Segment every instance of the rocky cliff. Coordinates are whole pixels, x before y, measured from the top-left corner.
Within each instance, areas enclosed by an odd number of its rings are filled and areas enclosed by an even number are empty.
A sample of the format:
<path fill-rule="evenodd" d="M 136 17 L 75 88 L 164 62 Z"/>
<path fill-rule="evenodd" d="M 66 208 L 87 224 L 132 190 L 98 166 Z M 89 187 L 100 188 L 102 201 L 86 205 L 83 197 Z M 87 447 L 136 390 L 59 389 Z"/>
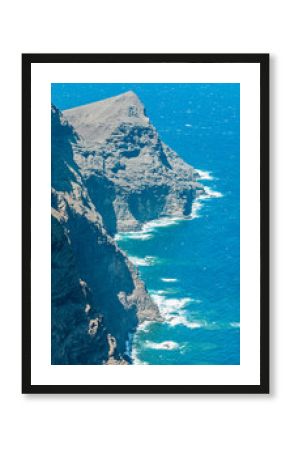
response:
<path fill-rule="evenodd" d="M 81 137 L 56 108 L 52 107 L 51 117 L 52 131 L 52 232 L 52 364 L 126 364 L 131 362 L 130 353 L 130 336 L 136 329 L 138 322 L 145 320 L 160 320 L 160 315 L 157 307 L 151 300 L 142 281 L 139 279 L 137 271 L 124 254 L 117 246 L 104 225 L 105 212 L 98 208 L 98 194 L 90 187 L 93 197 L 89 194 L 83 174 L 73 157 L 73 150 L 81 141 Z M 99 174 L 98 178 L 103 190 L 110 181 L 105 178 L 103 174 Z"/>
<path fill-rule="evenodd" d="M 130 337 L 134 333 L 139 322 L 146 320 L 162 320 L 158 308 L 150 298 L 137 271 L 114 241 L 115 232 L 138 230 L 149 220 L 170 216 L 189 217 L 194 199 L 204 190 L 197 180 L 199 173 L 186 163 L 170 148 L 162 142 L 156 130 L 147 117 L 142 103 L 132 91 L 115 97 L 62 112 L 52 106 L 52 310 L 52 364 L 130 364 Z"/>
<path fill-rule="evenodd" d="M 118 231 L 129 231 L 141 229 L 143 223 L 153 219 L 169 216 L 177 216 L 186 217 L 190 215 L 194 198 L 203 192 L 203 187 L 197 182 L 198 172 L 182 160 L 172 149 L 162 142 L 156 130 L 147 117 L 143 105 L 134 92 L 130 91 L 124 94 L 101 101 L 64 111 L 64 116 L 74 128 L 79 137 L 72 144 L 74 155 L 74 160 L 86 184 L 90 197 L 103 218 L 104 224 L 109 233 L 113 235 Z"/>

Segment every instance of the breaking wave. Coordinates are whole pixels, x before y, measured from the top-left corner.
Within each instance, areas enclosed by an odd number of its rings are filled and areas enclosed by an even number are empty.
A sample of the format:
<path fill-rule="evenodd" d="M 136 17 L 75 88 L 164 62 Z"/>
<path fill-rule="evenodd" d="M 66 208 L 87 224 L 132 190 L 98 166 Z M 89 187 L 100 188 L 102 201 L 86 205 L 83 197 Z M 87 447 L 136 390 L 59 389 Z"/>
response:
<path fill-rule="evenodd" d="M 168 283 L 173 283 L 179 281 L 175 278 L 161 278 L 162 281 Z"/>
<path fill-rule="evenodd" d="M 191 217 L 193 219 L 200 217 L 198 214 L 198 212 L 202 207 L 202 203 L 200 201 L 196 200 L 193 204 L 192 206 Z"/>
<path fill-rule="evenodd" d="M 135 240 L 148 240 L 152 238 L 153 236 L 153 234 L 145 232 L 146 231 L 136 231 L 132 232 L 121 232 L 115 235 L 115 240 L 118 241 L 125 241 L 130 239 Z"/>
<path fill-rule="evenodd" d="M 148 232 L 152 232 L 156 228 L 166 227 L 178 224 L 183 218 L 184 217 L 179 217 L 175 216 L 177 217 L 165 217 L 150 221 L 144 224 L 142 228 L 142 231 L 148 233 Z"/>
<path fill-rule="evenodd" d="M 231 327 L 236 328 L 240 328 L 240 323 L 238 322 L 231 322 L 230 325 Z"/>
<path fill-rule="evenodd" d="M 200 322 L 194 321 L 192 322 L 188 320 L 183 316 L 178 316 L 170 319 L 168 322 L 170 326 L 176 326 L 181 325 L 186 327 L 192 329 L 200 328 L 204 326 L 204 324 Z"/>
<path fill-rule="evenodd" d="M 186 316 L 186 306 L 192 303 L 199 303 L 201 300 L 195 300 L 190 297 L 176 298 L 169 298 L 164 295 L 153 293 L 149 291 L 152 299 L 158 306 L 162 316 L 167 324 L 170 326 L 182 325 L 188 328 L 192 329 L 199 328 L 205 325 L 205 324 L 199 321 L 190 321 Z"/>
<path fill-rule="evenodd" d="M 212 190 L 209 186 L 204 186 L 204 192 L 200 195 L 193 201 L 192 206 L 191 214 L 186 217 L 176 216 L 168 217 L 164 217 L 154 220 L 148 222 L 142 225 L 142 229 L 138 231 L 124 232 L 117 233 L 115 236 L 115 241 L 138 240 L 142 240 L 146 241 L 152 239 L 154 234 L 154 230 L 159 228 L 172 226 L 177 224 L 184 220 L 200 218 L 199 212 L 203 205 L 203 200 L 207 200 L 213 198 L 219 198 L 223 197 L 223 194 L 219 192 Z M 212 180 L 214 179 L 208 171 L 197 170 L 200 176 L 198 179 L 203 180 Z M 144 263 L 138 265 L 149 265 Z"/>
<path fill-rule="evenodd" d="M 141 258 L 132 256 L 128 256 L 128 258 L 131 262 L 133 264 L 136 266 L 152 266 L 156 264 L 161 261 L 156 257 L 150 256 L 148 256 L 144 257 L 146 258 Z"/>
<path fill-rule="evenodd" d="M 145 341 L 145 346 L 152 349 L 163 350 L 173 350 L 177 349 L 181 347 L 180 344 L 177 343 L 173 341 L 166 341 L 158 343 L 157 343 L 150 341 Z"/>
<path fill-rule="evenodd" d="M 211 172 L 207 171 L 199 170 L 201 169 L 196 169 L 199 175 L 198 178 L 200 180 L 206 180 L 211 181 L 215 178 L 211 175 Z"/>
<path fill-rule="evenodd" d="M 196 309 L 193 314 L 193 304 L 201 303 L 201 300 L 183 295 L 183 297 L 178 285 L 179 279 L 170 277 L 170 273 L 165 272 L 163 277 L 158 278 L 164 283 L 164 287 L 149 291 L 151 298 L 157 305 L 164 321 L 160 323 L 156 323 L 149 321 L 145 321 L 138 325 L 137 331 L 134 336 L 133 340 L 131 353 L 134 364 L 148 364 L 139 359 L 138 355 L 140 351 L 140 344 L 149 349 L 162 351 L 179 350 L 181 351 L 184 346 L 173 340 L 165 340 L 171 337 L 170 329 L 177 327 L 174 333 L 179 333 L 182 326 L 192 331 L 202 328 L 206 330 L 214 330 L 226 327 L 238 328 L 240 323 L 234 322 L 225 324 L 202 320 L 206 317 L 200 317 Z M 129 232 L 124 232 L 118 233 L 115 237 L 117 241 L 124 241 L 133 240 L 148 241 L 156 236 L 157 230 L 161 228 L 170 227 L 178 224 L 187 219 L 195 219 L 200 217 L 200 211 L 206 202 L 210 199 L 224 197 L 221 193 L 215 191 L 207 186 L 203 186 L 204 191 L 193 200 L 191 214 L 187 217 L 164 217 L 144 223 L 141 230 Z M 132 255 L 127 257 L 137 267 L 145 267 L 154 266 L 163 262 L 160 258 L 153 256 L 149 256 L 141 257 Z M 210 181 L 214 179 L 210 172 L 198 170 L 199 175 L 198 180 L 208 180 Z M 155 342 L 154 335 L 157 328 L 162 327 L 163 336 Z M 185 333 L 184 329 L 181 333 Z"/>
<path fill-rule="evenodd" d="M 205 194 L 207 196 L 203 197 L 204 199 L 207 198 L 222 198 L 223 196 L 223 194 L 219 192 L 215 191 L 214 191 L 208 187 L 206 186 L 204 186 Z"/>

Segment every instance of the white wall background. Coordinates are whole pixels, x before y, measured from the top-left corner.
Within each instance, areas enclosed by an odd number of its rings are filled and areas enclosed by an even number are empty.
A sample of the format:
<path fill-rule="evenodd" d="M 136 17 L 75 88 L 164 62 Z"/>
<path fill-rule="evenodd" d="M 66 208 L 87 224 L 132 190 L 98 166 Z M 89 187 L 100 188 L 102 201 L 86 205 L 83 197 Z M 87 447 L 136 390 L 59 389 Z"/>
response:
<path fill-rule="evenodd" d="M 289 286 L 289 221 L 288 176 L 290 163 L 289 138 L 289 106 L 290 67 L 288 49 L 289 31 L 287 2 L 283 0 L 257 2 L 246 0 L 235 2 L 231 0 L 174 1 L 148 0 L 96 1 L 52 0 L 45 2 L 29 0 L 16 2 L 11 0 L 1 7 L 1 81 L 0 85 L 1 155 L 0 177 L 1 183 L 1 323 L 0 327 L 1 359 L 0 407 L 2 411 L 0 441 L 1 447 L 8 450 L 17 448 L 42 449 L 118 448 L 131 449 L 163 448 L 170 449 L 181 448 L 252 449 L 256 448 L 271 449 L 276 446 L 286 449 L 289 445 L 288 433 L 290 389 L 289 384 L 290 303 Z M 20 241 L 21 113 L 21 52 L 271 52 L 271 140 L 272 210 L 271 214 L 272 236 L 271 253 L 272 277 L 271 396 L 266 396 L 97 396 L 23 396 L 20 392 L 20 341 L 21 321 Z"/>

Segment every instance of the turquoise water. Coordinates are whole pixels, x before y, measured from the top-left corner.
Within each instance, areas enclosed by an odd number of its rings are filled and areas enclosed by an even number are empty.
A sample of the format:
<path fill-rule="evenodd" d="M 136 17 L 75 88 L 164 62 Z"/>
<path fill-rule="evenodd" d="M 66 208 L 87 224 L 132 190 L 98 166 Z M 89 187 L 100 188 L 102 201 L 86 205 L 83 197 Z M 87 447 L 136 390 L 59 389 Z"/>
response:
<path fill-rule="evenodd" d="M 216 193 L 214 197 L 199 200 L 194 206 L 193 220 L 170 221 L 166 220 L 147 224 L 142 232 L 118 235 L 118 242 L 138 267 L 140 274 L 153 298 L 158 304 L 166 320 L 162 323 L 146 323 L 140 327 L 134 339 L 133 352 L 135 363 L 152 364 L 239 364 L 240 360 L 240 229 L 239 177 L 240 145 L 240 97 L 239 84 L 77 84 L 52 84 L 52 101 L 62 110 L 104 98 L 133 89 L 145 105 L 147 113 L 163 140 L 191 165 L 210 173 L 201 182 Z"/>

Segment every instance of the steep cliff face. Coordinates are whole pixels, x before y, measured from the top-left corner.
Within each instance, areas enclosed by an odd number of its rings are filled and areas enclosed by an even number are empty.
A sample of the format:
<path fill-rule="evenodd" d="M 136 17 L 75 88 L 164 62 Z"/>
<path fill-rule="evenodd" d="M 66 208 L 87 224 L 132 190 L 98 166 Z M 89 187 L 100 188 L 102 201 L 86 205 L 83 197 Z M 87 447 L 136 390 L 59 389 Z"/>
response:
<path fill-rule="evenodd" d="M 130 364 L 130 336 L 134 333 L 139 322 L 146 320 L 162 320 L 158 308 L 150 298 L 137 271 L 117 245 L 113 238 L 116 232 L 138 230 L 149 220 L 170 216 L 188 217 L 191 213 L 194 199 L 205 190 L 196 180 L 200 174 L 182 160 L 175 152 L 162 142 L 145 113 L 144 107 L 133 91 L 122 95 L 63 112 L 52 107 L 52 272 L 52 364 Z"/>
<path fill-rule="evenodd" d="M 80 279 L 74 254 L 68 237 L 65 229 L 57 219 L 52 216 L 52 264 L 52 305 L 51 309 L 52 313 L 52 345 L 51 360 L 52 364 L 102 364 L 108 359 L 109 347 L 107 336 L 107 331 L 103 323 L 102 317 L 92 305 L 92 294 L 86 283 Z"/>
<path fill-rule="evenodd" d="M 145 113 L 144 106 L 136 95 L 131 91 L 124 94 L 102 101 L 64 111 L 64 116 L 73 127 L 78 136 L 72 144 L 75 163 L 78 167 L 87 187 L 90 197 L 103 218 L 104 224 L 109 233 L 113 235 L 118 231 L 129 231 L 141 229 L 143 223 L 153 219 L 169 216 L 178 216 L 185 217 L 190 215 L 194 198 L 203 192 L 203 187 L 197 182 L 198 172 L 182 160 L 174 151 L 161 141 L 156 130 L 150 122 Z"/>
<path fill-rule="evenodd" d="M 90 197 L 84 178 L 73 158 L 72 147 L 77 146 L 81 139 L 73 127 L 69 125 L 57 109 L 52 106 L 52 320 L 52 364 L 123 364 L 131 362 L 128 350 L 129 336 L 134 332 L 139 321 L 146 320 L 160 320 L 160 315 L 157 307 L 151 300 L 135 269 L 108 233 L 104 225 L 106 202 L 102 208 L 98 208 L 99 196 L 97 192 L 93 192 L 94 196 Z M 98 177 L 102 190 L 111 181 Z"/>

